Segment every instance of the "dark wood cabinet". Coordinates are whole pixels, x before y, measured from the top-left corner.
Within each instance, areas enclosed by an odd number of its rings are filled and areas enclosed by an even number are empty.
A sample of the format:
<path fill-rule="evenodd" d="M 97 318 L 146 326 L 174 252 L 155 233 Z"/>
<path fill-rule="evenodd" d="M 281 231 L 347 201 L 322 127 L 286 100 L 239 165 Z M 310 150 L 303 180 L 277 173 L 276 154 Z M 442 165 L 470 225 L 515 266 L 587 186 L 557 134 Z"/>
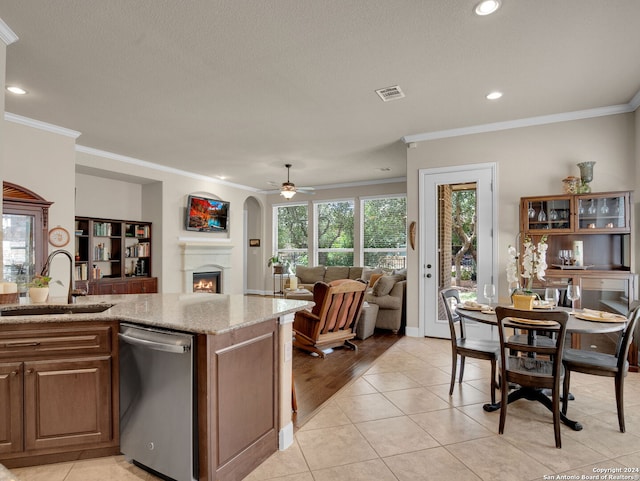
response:
<path fill-rule="evenodd" d="M 79 446 L 107 442 L 112 439 L 111 398 L 111 355 L 100 357 L 50 361 L 33 361 L 24 363 L 24 387 L 25 447 L 27 451 Z"/>
<path fill-rule="evenodd" d="M 13 453 L 22 451 L 23 441 L 23 386 L 22 363 L 18 362 L 6 363 L 0 363 L 0 455 L 7 453 Z"/>
<path fill-rule="evenodd" d="M 570 283 L 580 286 L 581 296 L 575 303 L 576 308 L 588 308 L 627 315 L 632 302 L 637 298 L 637 276 L 631 270 L 634 265 L 633 237 L 632 193 L 627 191 L 568 195 L 525 197 L 520 200 L 520 214 L 521 244 L 528 235 L 536 244 L 543 236 L 547 236 L 547 269 L 545 273 L 545 283 L 535 280 L 534 287 L 554 286 L 563 289 Z M 573 341 L 574 347 L 612 353 L 616 348 L 617 334 L 609 336 L 595 336 L 583 335 Z M 575 258 L 567 260 L 560 252 L 573 251 L 576 243 L 581 246 L 582 265 L 576 264 Z M 638 369 L 638 345 L 635 341 L 631 348 L 629 357 L 633 371 Z"/>
<path fill-rule="evenodd" d="M 75 243 L 76 241 L 75 270 L 76 288 L 85 290 L 91 295 L 157 293 L 157 279 L 151 277 L 152 261 L 151 249 L 152 223 L 98 218 L 76 217 Z"/>
<path fill-rule="evenodd" d="M 33 324 L 4 326 L 0 334 L 0 462 L 12 467 L 71 459 L 90 454 L 117 454 L 119 441 L 118 392 L 117 358 L 117 322 L 89 322 L 85 325 L 71 324 L 53 325 Z"/>
<path fill-rule="evenodd" d="M 197 339 L 198 379 L 199 453 L 200 479 L 224 481 L 242 479 L 278 449 L 279 414 L 278 343 L 278 321 L 274 319 L 219 335 L 199 335 Z"/>

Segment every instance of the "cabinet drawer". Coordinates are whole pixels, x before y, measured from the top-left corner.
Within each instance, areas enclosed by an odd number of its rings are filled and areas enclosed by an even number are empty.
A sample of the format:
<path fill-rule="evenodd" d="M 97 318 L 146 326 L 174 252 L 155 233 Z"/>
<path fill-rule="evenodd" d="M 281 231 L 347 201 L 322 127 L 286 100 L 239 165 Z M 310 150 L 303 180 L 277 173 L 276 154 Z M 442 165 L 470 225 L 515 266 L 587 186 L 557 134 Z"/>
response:
<path fill-rule="evenodd" d="M 585 290 L 596 290 L 619 291 L 625 292 L 627 289 L 628 283 L 627 279 L 618 279 L 596 278 L 585 278 L 587 277 L 581 279 L 582 289 Z"/>
<path fill-rule="evenodd" d="M 70 328 L 31 329 L 0 330 L 0 358 L 6 358 L 18 355 L 22 358 L 44 355 L 60 354 L 65 356 L 78 354 L 111 353 L 111 344 L 112 330 L 111 326 L 92 326 L 94 327 Z"/>

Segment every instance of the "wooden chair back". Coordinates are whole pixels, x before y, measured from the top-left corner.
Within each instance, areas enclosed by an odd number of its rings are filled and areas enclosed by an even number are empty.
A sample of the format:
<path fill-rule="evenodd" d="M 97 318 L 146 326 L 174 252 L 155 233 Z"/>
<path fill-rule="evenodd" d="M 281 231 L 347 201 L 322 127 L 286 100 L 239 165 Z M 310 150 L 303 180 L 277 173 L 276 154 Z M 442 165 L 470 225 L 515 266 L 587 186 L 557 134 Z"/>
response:
<path fill-rule="evenodd" d="M 560 429 L 560 389 L 563 370 L 562 357 L 565 343 L 568 315 L 567 311 L 548 311 L 522 310 L 498 306 L 496 310 L 500 343 L 501 381 L 502 396 L 499 431 L 503 433 L 506 418 L 509 386 L 515 384 L 520 388 L 551 389 L 551 401 L 550 408 L 553 414 L 556 447 L 561 448 Z M 538 333 L 547 333 L 551 330 L 557 331 L 557 336 L 552 340 L 545 336 L 538 342 L 536 337 Z M 516 328 L 527 331 L 527 336 L 511 336 L 507 330 L 511 328 Z"/>
<path fill-rule="evenodd" d="M 318 354 L 323 357 L 322 349 L 339 346 L 345 343 L 355 349 L 355 345 L 347 342 L 355 337 L 356 324 L 359 318 L 367 285 L 359 281 L 345 279 L 334 281 L 330 283 L 318 282 L 314 285 L 314 299 L 315 305 L 311 311 L 298 311 L 294 318 L 294 330 L 296 334 L 294 345 L 301 348 Z"/>

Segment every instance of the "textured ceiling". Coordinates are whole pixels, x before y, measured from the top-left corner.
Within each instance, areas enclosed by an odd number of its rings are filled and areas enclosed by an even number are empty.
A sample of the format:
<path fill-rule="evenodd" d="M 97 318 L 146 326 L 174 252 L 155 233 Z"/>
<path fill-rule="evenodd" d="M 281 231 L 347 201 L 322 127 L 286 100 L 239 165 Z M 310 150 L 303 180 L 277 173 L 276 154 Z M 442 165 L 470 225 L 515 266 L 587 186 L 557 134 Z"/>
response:
<path fill-rule="evenodd" d="M 0 0 L 0 17 L 20 38 L 7 48 L 7 84 L 20 84 L 30 92 L 26 97 L 6 96 L 6 111 L 81 132 L 77 144 L 213 177 L 224 175 L 229 182 L 269 190 L 286 179 L 285 163 L 292 163 L 291 180 L 298 185 L 323 185 L 406 176 L 405 147 L 400 139 L 404 136 L 629 103 L 640 88 L 640 0 L 503 1 L 502 8 L 489 18 L 473 15 L 474 0 L 187 0 Z M 399 84 L 407 97 L 384 104 L 374 90 Z M 506 94 L 497 102 L 486 101 L 484 95 L 497 88 Z"/>

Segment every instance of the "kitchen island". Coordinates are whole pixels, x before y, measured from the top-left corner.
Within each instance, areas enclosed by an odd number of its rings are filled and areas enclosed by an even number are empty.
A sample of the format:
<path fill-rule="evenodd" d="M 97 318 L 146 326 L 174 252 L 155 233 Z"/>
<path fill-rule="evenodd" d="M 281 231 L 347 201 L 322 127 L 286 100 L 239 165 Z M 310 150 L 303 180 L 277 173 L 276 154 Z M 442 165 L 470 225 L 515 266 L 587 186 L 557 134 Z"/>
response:
<path fill-rule="evenodd" d="M 153 327 L 193 333 L 196 337 L 196 360 L 198 464 L 197 480 L 241 479 L 277 449 L 284 449 L 292 442 L 291 403 L 291 323 L 295 312 L 310 306 L 309 302 L 238 295 L 199 294 L 156 294 L 109 296 L 90 296 L 78 299 L 77 310 L 105 310 L 101 312 L 56 313 L 57 300 L 41 305 L 0 305 L 0 386 L 1 400 L 0 419 L 11 419 L 6 423 L 0 422 L 0 462 L 10 467 L 118 453 L 118 325 L 122 321 Z M 32 307 L 44 311 L 40 316 L 33 309 L 27 313 L 11 312 Z M 82 406 L 68 406 L 77 398 L 83 399 Z M 65 431 L 65 423 L 73 426 Z M 73 399 L 68 393 L 75 389 Z"/>

